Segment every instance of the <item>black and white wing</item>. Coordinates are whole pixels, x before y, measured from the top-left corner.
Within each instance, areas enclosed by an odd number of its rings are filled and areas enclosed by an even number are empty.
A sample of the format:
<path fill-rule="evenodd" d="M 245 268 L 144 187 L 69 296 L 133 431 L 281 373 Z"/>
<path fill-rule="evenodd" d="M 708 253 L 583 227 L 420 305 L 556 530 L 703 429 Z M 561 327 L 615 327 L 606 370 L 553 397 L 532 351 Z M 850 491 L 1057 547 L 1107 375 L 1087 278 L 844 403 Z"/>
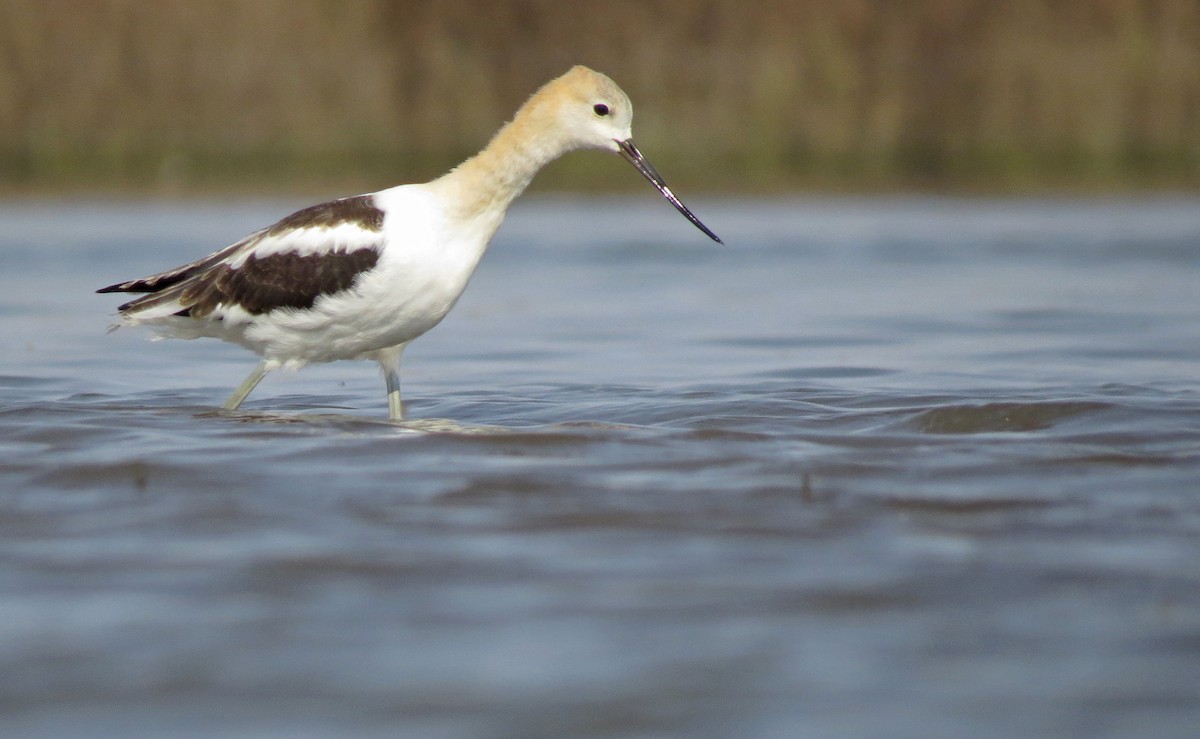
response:
<path fill-rule="evenodd" d="M 172 316 L 198 318 L 221 318 L 233 307 L 245 314 L 258 315 L 282 308 L 299 309 L 311 308 L 318 298 L 351 289 L 360 275 L 376 266 L 383 248 L 383 214 L 370 194 L 318 204 L 293 213 L 275 224 L 202 259 L 162 273 L 101 288 L 98 292 L 148 293 L 118 307 L 123 318 L 134 323 Z"/>

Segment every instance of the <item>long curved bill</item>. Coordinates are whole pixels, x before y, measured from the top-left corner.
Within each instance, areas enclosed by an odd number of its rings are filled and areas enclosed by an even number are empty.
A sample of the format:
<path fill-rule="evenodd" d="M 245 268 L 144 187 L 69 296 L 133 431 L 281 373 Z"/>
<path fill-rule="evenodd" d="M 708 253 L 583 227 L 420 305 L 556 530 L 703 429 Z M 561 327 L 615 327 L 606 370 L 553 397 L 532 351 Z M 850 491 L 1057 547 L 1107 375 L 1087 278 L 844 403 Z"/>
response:
<path fill-rule="evenodd" d="M 696 227 L 715 241 L 723 244 L 722 240 L 699 220 L 678 198 L 669 188 L 661 176 L 635 146 L 632 139 L 617 140 L 621 156 L 631 164 L 681 213 Z"/>

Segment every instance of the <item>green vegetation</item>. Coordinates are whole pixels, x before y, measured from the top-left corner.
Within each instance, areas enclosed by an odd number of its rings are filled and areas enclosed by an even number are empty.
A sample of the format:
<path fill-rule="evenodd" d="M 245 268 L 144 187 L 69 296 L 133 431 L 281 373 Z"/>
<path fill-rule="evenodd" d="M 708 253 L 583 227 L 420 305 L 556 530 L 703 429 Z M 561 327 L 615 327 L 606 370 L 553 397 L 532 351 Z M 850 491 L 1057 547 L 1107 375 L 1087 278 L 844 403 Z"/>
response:
<path fill-rule="evenodd" d="M 434 176 L 478 148 L 536 87 L 578 61 L 608 73 L 629 92 L 637 106 L 635 130 L 640 144 L 672 181 L 686 187 L 745 192 L 803 187 L 828 189 L 966 188 L 1008 189 L 1200 188 L 1200 4 L 1194 0 L 765 0 L 615 0 L 506 2 L 346 0 L 8 0 L 0 5 L 0 188 L 8 192 L 129 188 L 155 192 L 243 189 L 369 189 Z M 543 185 L 638 187 L 619 166 L 597 167 L 562 162 L 538 180 Z"/>

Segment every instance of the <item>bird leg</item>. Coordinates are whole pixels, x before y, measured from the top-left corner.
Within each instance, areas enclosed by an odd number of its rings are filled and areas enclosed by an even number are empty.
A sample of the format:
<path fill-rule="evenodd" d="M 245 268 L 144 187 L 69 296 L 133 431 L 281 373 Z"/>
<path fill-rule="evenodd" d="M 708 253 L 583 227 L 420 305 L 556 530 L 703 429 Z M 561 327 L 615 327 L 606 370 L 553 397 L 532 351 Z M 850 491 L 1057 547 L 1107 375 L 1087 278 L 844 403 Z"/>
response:
<path fill-rule="evenodd" d="M 385 376 L 387 388 L 389 415 L 390 420 L 403 420 L 403 414 L 398 373 L 390 371 L 385 371 Z"/>
<path fill-rule="evenodd" d="M 404 344 L 378 352 L 378 358 L 385 377 L 388 401 L 389 419 L 394 421 L 403 420 L 403 413 L 400 389 L 400 368 L 402 352 L 405 346 Z"/>
<path fill-rule="evenodd" d="M 267 367 L 266 361 L 258 365 L 243 382 L 239 385 L 225 402 L 223 406 L 225 410 L 232 411 L 238 409 L 247 397 L 259 383 L 270 371 Z"/>

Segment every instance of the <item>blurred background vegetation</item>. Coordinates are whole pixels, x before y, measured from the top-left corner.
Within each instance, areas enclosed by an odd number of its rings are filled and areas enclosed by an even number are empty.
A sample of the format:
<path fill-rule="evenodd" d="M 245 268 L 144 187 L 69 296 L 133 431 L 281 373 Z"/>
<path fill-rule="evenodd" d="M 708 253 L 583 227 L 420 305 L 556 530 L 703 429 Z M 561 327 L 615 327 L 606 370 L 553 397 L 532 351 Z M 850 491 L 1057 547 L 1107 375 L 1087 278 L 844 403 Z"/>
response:
<path fill-rule="evenodd" d="M 435 176 L 478 148 L 535 88 L 578 62 L 611 75 L 634 98 L 638 144 L 675 185 L 721 192 L 757 192 L 787 189 L 883 190 L 900 188 L 1023 191 L 1053 188 L 1076 190 L 1200 187 L 1200 0 L 1186 0 L 543 0 L 496 2 L 462 0 L 5 0 L 0 3 L 0 187 L 4 192 L 284 190 L 362 191 Z M 575 156 L 552 166 L 539 183 L 576 188 L 642 187 L 615 158 Z"/>

